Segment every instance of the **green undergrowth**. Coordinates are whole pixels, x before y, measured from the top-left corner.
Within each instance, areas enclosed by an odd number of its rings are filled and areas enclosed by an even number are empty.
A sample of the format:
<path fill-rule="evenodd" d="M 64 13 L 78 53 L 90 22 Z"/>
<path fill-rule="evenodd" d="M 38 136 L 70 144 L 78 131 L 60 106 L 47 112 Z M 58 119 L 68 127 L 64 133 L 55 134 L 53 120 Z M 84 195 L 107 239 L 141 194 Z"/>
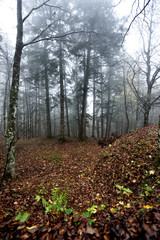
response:
<path fill-rule="evenodd" d="M 67 215 L 80 216 L 88 219 L 88 222 L 90 226 L 95 222 L 94 214 L 95 214 L 100 211 L 102 211 L 107 207 L 103 204 L 99 205 L 93 205 L 90 207 L 88 207 L 86 211 L 81 213 L 80 213 L 73 209 L 69 208 L 67 208 L 68 199 L 68 195 L 66 190 L 61 190 L 60 188 L 56 187 L 53 189 L 52 189 L 50 197 L 48 197 L 48 191 L 44 191 L 44 189 L 43 188 L 39 190 L 39 194 L 36 194 L 35 199 L 36 200 L 38 209 L 41 205 L 44 209 L 44 213 L 47 214 L 49 213 L 55 215 L 60 216 L 62 212 L 65 215 Z M 26 221 L 31 215 L 31 214 L 25 211 L 18 211 L 18 213 L 16 217 L 15 218 L 16 221 L 20 221 L 22 223 Z M 41 186 L 43 185 L 41 184 L 40 184 Z"/>
<path fill-rule="evenodd" d="M 58 166 L 62 165 L 62 155 L 61 150 L 58 149 L 53 152 L 55 153 L 50 154 L 52 153 L 44 152 L 35 152 L 32 156 L 39 160 L 43 160 L 48 161 L 54 165 L 60 165 Z"/>
<path fill-rule="evenodd" d="M 42 204 L 43 207 L 46 215 L 48 213 L 59 215 L 62 211 L 65 214 L 69 215 L 71 214 L 75 216 L 77 215 L 82 216 L 87 218 L 88 220 L 89 225 L 93 225 L 91 224 L 95 222 L 95 220 L 93 217 L 93 215 L 99 211 L 103 211 L 104 210 L 106 206 L 103 204 L 99 205 L 101 206 L 95 205 L 93 205 L 90 207 L 84 212 L 80 213 L 73 209 L 69 208 L 67 208 L 67 202 L 68 204 L 67 198 L 68 200 L 68 195 L 66 190 L 61 190 L 61 189 L 57 187 L 53 189 L 52 189 L 50 198 L 47 201 L 46 199 L 48 192 L 44 192 L 44 189 L 40 189 L 39 192 L 41 194 L 37 194 L 35 198 L 37 205 Z"/>

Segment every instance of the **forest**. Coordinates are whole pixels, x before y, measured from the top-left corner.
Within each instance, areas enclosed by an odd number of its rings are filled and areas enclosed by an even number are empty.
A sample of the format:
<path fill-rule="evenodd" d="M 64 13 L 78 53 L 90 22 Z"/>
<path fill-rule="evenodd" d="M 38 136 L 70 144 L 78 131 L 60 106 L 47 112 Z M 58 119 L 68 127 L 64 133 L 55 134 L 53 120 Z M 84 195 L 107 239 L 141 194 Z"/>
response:
<path fill-rule="evenodd" d="M 0 26 L 0 180 L 0 239 L 103 239 L 107 240 L 118 239 L 160 239 L 160 122 L 159 118 L 160 96 L 160 63 L 159 52 L 160 48 L 159 23 L 159 0 L 130 0 L 129 6 L 125 0 L 117 1 L 107 0 L 37 0 L 24 2 L 20 0 L 14 0 L 15 7 L 14 13 L 17 18 L 16 25 L 16 36 L 13 41 Z M 128 15 L 123 14 L 125 6 L 129 7 Z"/>

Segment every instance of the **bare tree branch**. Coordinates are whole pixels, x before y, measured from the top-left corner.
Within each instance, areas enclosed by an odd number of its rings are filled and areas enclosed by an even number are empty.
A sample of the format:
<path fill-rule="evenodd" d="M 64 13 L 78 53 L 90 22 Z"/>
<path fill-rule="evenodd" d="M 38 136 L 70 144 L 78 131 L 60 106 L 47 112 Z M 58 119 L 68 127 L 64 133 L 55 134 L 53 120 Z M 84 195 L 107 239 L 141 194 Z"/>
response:
<path fill-rule="evenodd" d="M 38 35 L 29 42 L 25 44 L 25 42 L 23 45 L 24 47 L 32 44 L 43 40 L 39 39 L 42 35 L 44 33 L 54 24 L 61 19 L 57 19 L 57 20 L 47 25 L 47 27 L 42 30 Z M 48 40 L 47 38 L 46 40 Z"/>
<path fill-rule="evenodd" d="M 119 2 L 114 5 L 110 6 L 113 8 L 118 6 L 122 1 L 123 0 L 119 0 Z"/>
<path fill-rule="evenodd" d="M 148 0 L 146 4 L 144 6 L 140 11 L 140 12 L 136 14 L 130 23 L 128 27 L 126 32 L 125 33 L 123 38 L 122 43 L 124 42 L 125 38 L 129 31 L 133 23 L 140 14 L 144 11 L 151 1 L 152 0 Z"/>
<path fill-rule="evenodd" d="M 44 41 L 49 40 L 54 40 L 58 39 L 63 38 L 70 35 L 83 33 L 86 34 L 90 33 L 94 34 L 103 41 L 100 37 L 99 34 L 93 31 L 87 31 L 83 30 L 70 32 L 59 35 L 46 37 L 38 39 L 40 36 L 41 38 L 42 33 L 43 33 L 51 26 L 49 25 L 48 24 L 47 28 L 42 31 L 39 35 L 29 42 L 22 45 L 25 47 L 29 45 Z"/>
<path fill-rule="evenodd" d="M 156 78 L 158 74 L 160 71 L 160 67 L 158 67 L 153 74 L 151 81 L 151 86 L 153 86 L 153 85 L 157 79 L 158 78 Z"/>
<path fill-rule="evenodd" d="M 40 5 L 34 8 L 32 8 L 30 12 L 23 18 L 23 22 L 24 24 L 24 20 L 25 22 L 26 20 L 32 13 L 32 12 L 37 10 L 43 6 L 47 4 L 47 2 L 51 1 L 49 0 L 47 0 Z"/>
<path fill-rule="evenodd" d="M 158 97 L 154 99 L 151 103 L 151 106 L 153 106 L 155 102 L 159 99 L 160 99 L 160 94 Z"/>
<path fill-rule="evenodd" d="M 44 5 L 51 8 L 55 8 L 67 13 L 70 15 L 72 14 L 68 11 L 64 9 L 60 6 L 50 5 L 51 4 L 46 4 Z"/>

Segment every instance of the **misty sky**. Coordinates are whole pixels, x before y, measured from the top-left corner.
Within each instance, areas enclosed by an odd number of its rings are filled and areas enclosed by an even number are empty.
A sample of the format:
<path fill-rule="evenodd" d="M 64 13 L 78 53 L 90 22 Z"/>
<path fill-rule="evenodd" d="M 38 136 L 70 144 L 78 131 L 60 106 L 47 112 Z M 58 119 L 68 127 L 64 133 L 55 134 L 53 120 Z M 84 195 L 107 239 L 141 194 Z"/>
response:
<path fill-rule="evenodd" d="M 9 41 L 11 41 L 11 44 L 15 45 L 16 33 L 16 0 L 0 0 L 0 31 L 4 34 L 6 34 Z M 122 0 L 122 2 L 117 6 L 116 6 L 115 10 L 119 18 L 123 17 L 124 16 L 128 16 L 130 13 L 133 1 L 134 0 Z M 137 42 L 138 44 L 138 40 L 134 38 L 134 26 L 130 31 L 130 33 L 126 39 L 126 43 L 127 49 L 131 54 L 135 50 L 137 45 L 139 45 L 135 43 Z M 114 0 L 115 4 L 116 4 L 120 1 L 118 0 Z M 129 17 L 128 22 L 132 19 L 130 18 Z"/>

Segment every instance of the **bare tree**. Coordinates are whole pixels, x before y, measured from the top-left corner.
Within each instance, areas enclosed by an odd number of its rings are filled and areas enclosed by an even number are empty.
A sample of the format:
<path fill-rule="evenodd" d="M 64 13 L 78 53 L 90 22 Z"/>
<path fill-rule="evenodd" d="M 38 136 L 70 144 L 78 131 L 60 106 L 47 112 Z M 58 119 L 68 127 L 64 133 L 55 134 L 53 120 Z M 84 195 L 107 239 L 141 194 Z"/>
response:
<path fill-rule="evenodd" d="M 155 43 L 155 30 L 156 26 L 154 18 L 154 12 L 155 14 L 156 7 L 153 1 L 151 7 L 147 12 L 147 17 L 143 16 L 145 17 L 143 19 L 139 19 L 139 29 L 142 41 L 142 49 L 141 54 L 138 60 L 134 60 L 134 64 L 130 64 L 130 68 L 132 69 L 134 78 L 133 76 L 131 79 L 131 86 L 138 100 L 142 107 L 144 118 L 144 126 L 147 126 L 149 122 L 149 114 L 152 107 L 160 98 L 160 96 L 156 90 L 154 90 L 158 79 L 159 79 L 160 67 L 159 63 L 155 57 L 157 54 L 157 50 L 158 52 L 160 44 Z M 141 78 L 141 82 L 145 83 L 145 85 L 143 85 L 143 92 L 138 89 L 135 83 L 135 81 L 136 75 Z"/>

